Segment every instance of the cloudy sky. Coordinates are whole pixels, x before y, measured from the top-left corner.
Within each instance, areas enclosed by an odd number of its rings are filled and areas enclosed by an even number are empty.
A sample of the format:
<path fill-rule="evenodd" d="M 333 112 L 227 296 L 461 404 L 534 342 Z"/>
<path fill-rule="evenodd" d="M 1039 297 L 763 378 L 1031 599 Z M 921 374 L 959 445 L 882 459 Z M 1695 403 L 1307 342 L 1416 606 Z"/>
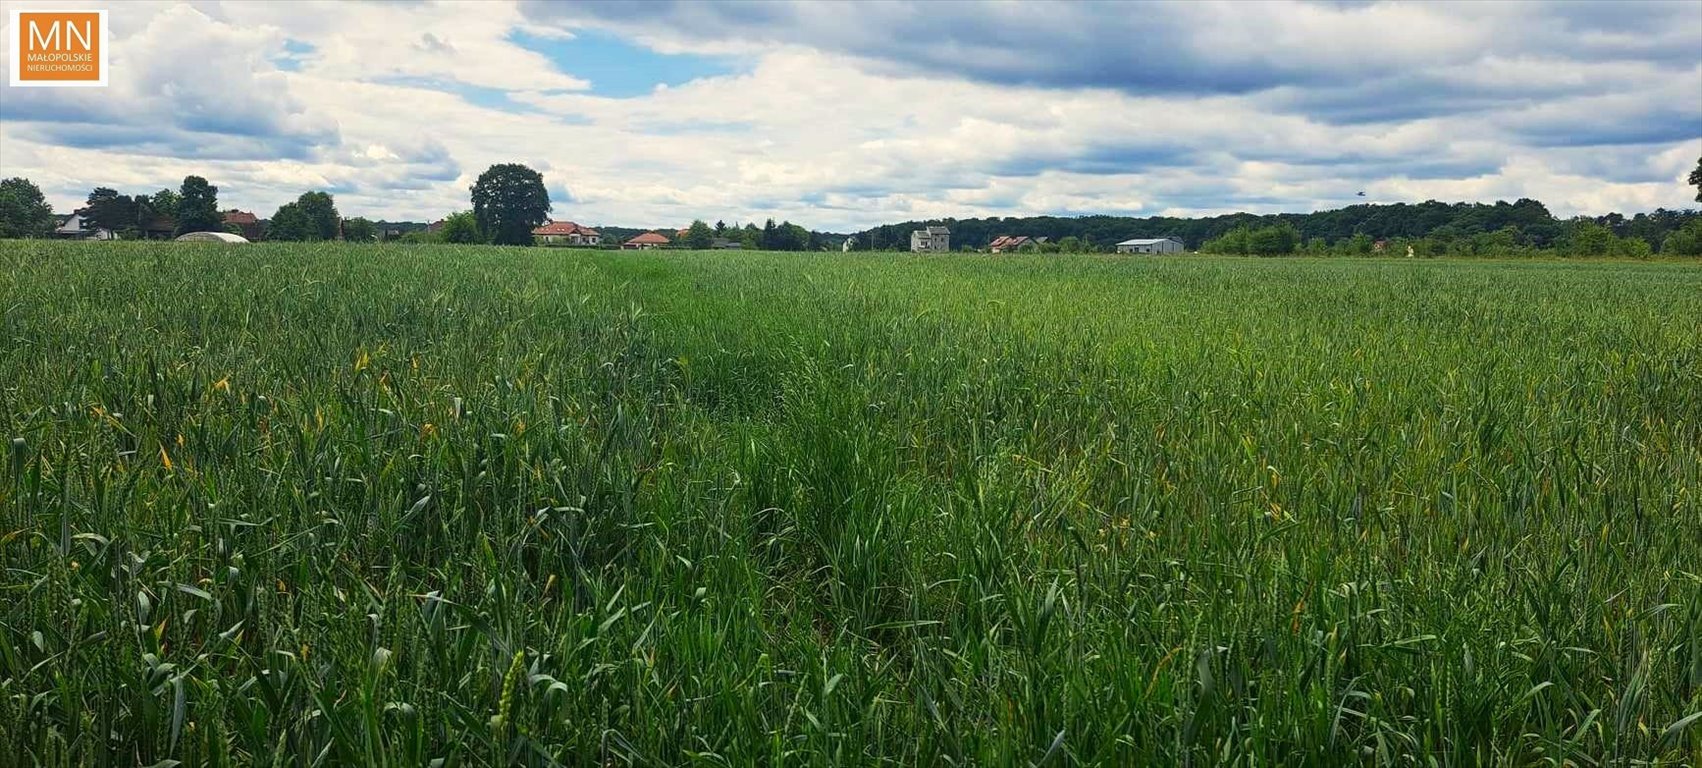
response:
<path fill-rule="evenodd" d="M 0 175 L 33 178 L 59 210 L 69 210 L 97 185 L 148 192 L 200 173 L 219 186 L 221 203 L 266 214 L 309 188 L 333 191 L 344 214 L 425 221 L 468 206 L 467 186 L 489 163 L 521 161 L 543 172 L 559 219 L 636 226 L 680 226 L 695 218 L 747 221 L 770 216 L 836 232 L 904 219 L 1049 214 L 1179 215 L 1312 210 L 1368 201 L 1541 199 L 1560 215 L 1694 206 L 1683 180 L 1702 153 L 1702 2 L 1406 3 L 1317 2 L 1121 3 L 532 2 L 111 2 L 3 2 L 4 8 L 109 8 L 112 83 L 106 89 L 0 89 Z M 15 31 L 5 30 L 8 69 Z"/>

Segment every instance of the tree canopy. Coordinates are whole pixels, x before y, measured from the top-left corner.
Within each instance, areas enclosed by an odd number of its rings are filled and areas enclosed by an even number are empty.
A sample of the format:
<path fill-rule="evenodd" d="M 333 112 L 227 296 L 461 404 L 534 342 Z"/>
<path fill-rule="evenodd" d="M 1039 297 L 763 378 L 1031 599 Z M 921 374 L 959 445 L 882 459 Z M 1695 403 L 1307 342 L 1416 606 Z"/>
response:
<path fill-rule="evenodd" d="M 85 202 L 85 214 L 91 226 L 109 230 L 122 238 L 133 238 L 149 233 L 169 233 L 175 226 L 175 219 L 182 197 L 176 192 L 165 188 L 153 194 L 124 195 L 111 188 L 98 187 L 91 191 Z"/>
<path fill-rule="evenodd" d="M 280 241 L 308 241 L 333 240 L 338 237 L 341 221 L 332 196 L 328 192 L 310 191 L 299 196 L 297 200 L 281 206 L 273 216 L 266 229 L 266 239 Z"/>
<path fill-rule="evenodd" d="M 176 210 L 176 235 L 202 231 L 223 232 L 223 217 L 217 206 L 217 187 L 210 184 L 205 178 L 192 175 L 185 178 L 180 189 Z"/>
<path fill-rule="evenodd" d="M 283 205 L 275 212 L 266 228 L 265 236 L 267 240 L 293 242 L 319 240 L 317 226 L 310 215 L 299 202 L 291 202 Z"/>
<path fill-rule="evenodd" d="M 536 171 L 522 164 L 496 164 L 480 175 L 471 189 L 472 211 L 478 228 L 492 243 L 510 245 L 531 245 L 533 241 L 532 230 L 544 223 L 552 206 L 541 175 Z"/>
<path fill-rule="evenodd" d="M 150 197 L 137 196 L 139 201 L 146 201 L 150 206 L 152 212 L 173 218 L 181 201 L 181 197 L 178 192 L 167 188 L 162 188 Z"/>
<path fill-rule="evenodd" d="M 444 243 L 473 244 L 488 242 L 474 214 L 468 210 L 452 214 L 445 218 L 443 227 L 437 233 L 439 240 Z M 530 243 L 530 235 L 529 230 L 527 236 Z"/>
<path fill-rule="evenodd" d="M 342 225 L 343 240 L 353 242 L 371 242 L 377 239 L 378 229 L 373 222 L 363 217 L 353 217 L 343 220 Z"/>
<path fill-rule="evenodd" d="M 50 235 L 55 227 L 55 221 L 52 210 L 40 189 L 31 181 L 21 176 L 0 181 L 0 238 L 45 237 Z"/>
<path fill-rule="evenodd" d="M 320 191 L 310 191 L 302 194 L 296 202 L 312 223 L 316 238 L 320 240 L 333 240 L 338 238 L 340 216 L 335 206 L 333 197 L 328 193 Z"/>
<path fill-rule="evenodd" d="M 139 228 L 143 221 L 145 207 L 142 201 L 152 201 L 146 197 L 134 197 L 120 194 L 115 189 L 100 187 L 91 191 L 86 200 L 86 214 L 89 221 L 94 227 L 107 229 L 117 233 Z"/>
<path fill-rule="evenodd" d="M 684 244 L 689 248 L 697 250 L 705 250 L 712 247 L 715 235 L 715 231 L 702 220 L 693 220 L 684 239 Z"/>

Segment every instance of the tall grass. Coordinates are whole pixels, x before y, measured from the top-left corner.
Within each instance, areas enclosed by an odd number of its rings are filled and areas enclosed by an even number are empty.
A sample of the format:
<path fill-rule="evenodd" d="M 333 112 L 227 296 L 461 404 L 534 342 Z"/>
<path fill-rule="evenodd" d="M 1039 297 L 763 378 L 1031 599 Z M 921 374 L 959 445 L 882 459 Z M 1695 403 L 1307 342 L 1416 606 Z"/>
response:
<path fill-rule="evenodd" d="M 589 253 L 481 248 L 3 243 L 0 257 L 0 434 L 10 442 L 0 489 L 0 761 L 18 764 L 503 765 L 1147 765 L 1588 765 L 1699 762 L 1702 733 L 1702 271 L 1681 265 L 687 253 Z"/>

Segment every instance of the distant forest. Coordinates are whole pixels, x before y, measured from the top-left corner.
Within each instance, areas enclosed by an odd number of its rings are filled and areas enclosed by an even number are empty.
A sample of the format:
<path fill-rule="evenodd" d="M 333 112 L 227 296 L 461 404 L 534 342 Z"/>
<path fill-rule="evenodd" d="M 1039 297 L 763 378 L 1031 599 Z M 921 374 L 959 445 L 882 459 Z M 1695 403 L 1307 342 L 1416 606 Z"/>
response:
<path fill-rule="evenodd" d="M 983 248 L 1001 234 L 1049 238 L 1053 243 L 1073 237 L 1089 250 L 1105 250 L 1118 241 L 1134 238 L 1172 237 L 1181 240 L 1190 251 L 1237 230 L 1290 229 L 1296 234 L 1296 250 L 1303 250 L 1306 244 L 1335 246 L 1355 240 L 1468 240 L 1492 235 L 1525 248 L 1552 248 L 1561 245 L 1585 224 L 1607 229 L 1617 238 L 1643 240 L 1656 252 L 1669 235 L 1689 221 L 1702 217 L 1702 211 L 1662 209 L 1629 217 L 1616 213 L 1604 216 L 1557 219 L 1539 200 L 1521 199 L 1515 202 L 1477 203 L 1359 204 L 1329 211 L 1261 215 L 1241 213 L 1199 218 L 1091 216 L 1071 217 L 1043 216 L 913 221 L 884 225 L 856 233 L 856 250 L 908 250 L 911 231 L 925 226 L 944 224 L 950 228 L 952 247 Z"/>

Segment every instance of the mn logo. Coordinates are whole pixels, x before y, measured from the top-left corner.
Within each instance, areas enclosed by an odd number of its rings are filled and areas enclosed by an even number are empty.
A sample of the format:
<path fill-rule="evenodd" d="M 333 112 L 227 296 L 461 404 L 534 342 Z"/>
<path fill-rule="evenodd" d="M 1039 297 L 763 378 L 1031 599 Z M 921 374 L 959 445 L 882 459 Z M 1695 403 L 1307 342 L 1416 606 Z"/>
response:
<path fill-rule="evenodd" d="M 60 87 L 107 85 L 107 11 L 26 11 L 16 8 L 11 14 L 12 53 L 10 85 L 15 86 Z"/>

